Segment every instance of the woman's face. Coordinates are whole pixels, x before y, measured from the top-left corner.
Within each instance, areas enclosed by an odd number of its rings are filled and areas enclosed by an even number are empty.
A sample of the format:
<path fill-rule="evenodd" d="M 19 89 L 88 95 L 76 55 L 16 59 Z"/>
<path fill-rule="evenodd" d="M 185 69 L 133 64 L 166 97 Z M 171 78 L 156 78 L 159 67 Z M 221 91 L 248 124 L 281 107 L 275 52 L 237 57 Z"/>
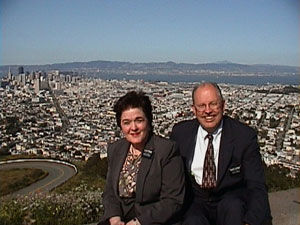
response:
<path fill-rule="evenodd" d="M 142 147 L 145 143 L 150 129 L 147 118 L 146 117 L 142 109 L 140 108 L 131 108 L 124 110 L 121 115 L 121 128 L 124 135 L 127 140 L 134 145 Z"/>

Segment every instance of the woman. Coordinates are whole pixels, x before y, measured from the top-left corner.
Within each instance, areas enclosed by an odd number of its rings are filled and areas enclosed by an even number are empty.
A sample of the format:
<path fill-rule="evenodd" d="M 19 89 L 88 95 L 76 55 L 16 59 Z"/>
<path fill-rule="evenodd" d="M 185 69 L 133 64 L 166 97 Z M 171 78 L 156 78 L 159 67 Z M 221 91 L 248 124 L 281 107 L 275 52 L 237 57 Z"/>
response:
<path fill-rule="evenodd" d="M 122 130 L 124 137 L 110 145 L 107 150 L 108 154 L 108 169 L 106 185 L 103 195 L 104 213 L 103 220 L 100 224 L 118 225 L 176 224 L 175 214 L 180 211 L 183 201 L 185 192 L 183 163 L 175 145 L 172 141 L 153 134 L 152 119 L 152 107 L 149 98 L 142 92 L 131 91 L 119 99 L 114 106 L 117 124 Z"/>

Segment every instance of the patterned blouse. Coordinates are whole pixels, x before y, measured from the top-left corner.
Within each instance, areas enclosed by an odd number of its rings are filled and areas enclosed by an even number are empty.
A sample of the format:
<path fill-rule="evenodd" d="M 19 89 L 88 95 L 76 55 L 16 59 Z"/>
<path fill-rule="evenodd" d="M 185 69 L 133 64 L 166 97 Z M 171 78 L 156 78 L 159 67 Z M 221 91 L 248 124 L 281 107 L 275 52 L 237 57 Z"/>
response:
<path fill-rule="evenodd" d="M 136 187 L 137 173 L 138 175 L 139 168 L 141 161 L 141 154 L 138 156 L 134 156 L 130 150 L 129 150 L 121 171 L 120 173 L 119 182 L 119 196 L 125 198 L 133 198 L 135 197 Z"/>

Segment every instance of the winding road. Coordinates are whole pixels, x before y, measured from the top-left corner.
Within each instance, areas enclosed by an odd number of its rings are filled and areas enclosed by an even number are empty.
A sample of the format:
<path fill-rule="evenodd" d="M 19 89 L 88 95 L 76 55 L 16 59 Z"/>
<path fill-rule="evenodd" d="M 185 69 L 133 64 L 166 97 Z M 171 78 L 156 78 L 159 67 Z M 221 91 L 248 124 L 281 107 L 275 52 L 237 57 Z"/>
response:
<path fill-rule="evenodd" d="M 56 187 L 63 183 L 69 179 L 77 173 L 77 168 L 73 165 L 69 163 L 57 160 L 37 159 L 23 159 L 21 160 L 16 160 L 4 161 L 0 162 L 0 170 L 6 170 L 16 168 L 34 168 L 41 169 L 48 172 L 48 176 L 43 179 L 36 182 L 20 190 L 15 192 L 10 195 L 15 196 L 21 194 L 30 194 L 42 192 L 46 192 L 50 191 Z"/>

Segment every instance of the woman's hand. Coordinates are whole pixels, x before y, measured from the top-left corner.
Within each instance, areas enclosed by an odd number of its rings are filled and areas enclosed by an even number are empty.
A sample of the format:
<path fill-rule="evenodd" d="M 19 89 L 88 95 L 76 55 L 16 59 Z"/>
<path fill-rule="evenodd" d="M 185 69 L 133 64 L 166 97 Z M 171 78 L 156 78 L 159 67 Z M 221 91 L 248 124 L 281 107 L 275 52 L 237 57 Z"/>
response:
<path fill-rule="evenodd" d="M 128 225 L 141 225 L 137 219 L 136 218 L 132 220 L 131 220 L 127 223 L 125 224 Z"/>
<path fill-rule="evenodd" d="M 110 225 L 125 225 L 125 224 L 122 220 L 121 222 L 121 218 L 119 216 L 116 216 L 112 217 L 109 219 Z"/>

